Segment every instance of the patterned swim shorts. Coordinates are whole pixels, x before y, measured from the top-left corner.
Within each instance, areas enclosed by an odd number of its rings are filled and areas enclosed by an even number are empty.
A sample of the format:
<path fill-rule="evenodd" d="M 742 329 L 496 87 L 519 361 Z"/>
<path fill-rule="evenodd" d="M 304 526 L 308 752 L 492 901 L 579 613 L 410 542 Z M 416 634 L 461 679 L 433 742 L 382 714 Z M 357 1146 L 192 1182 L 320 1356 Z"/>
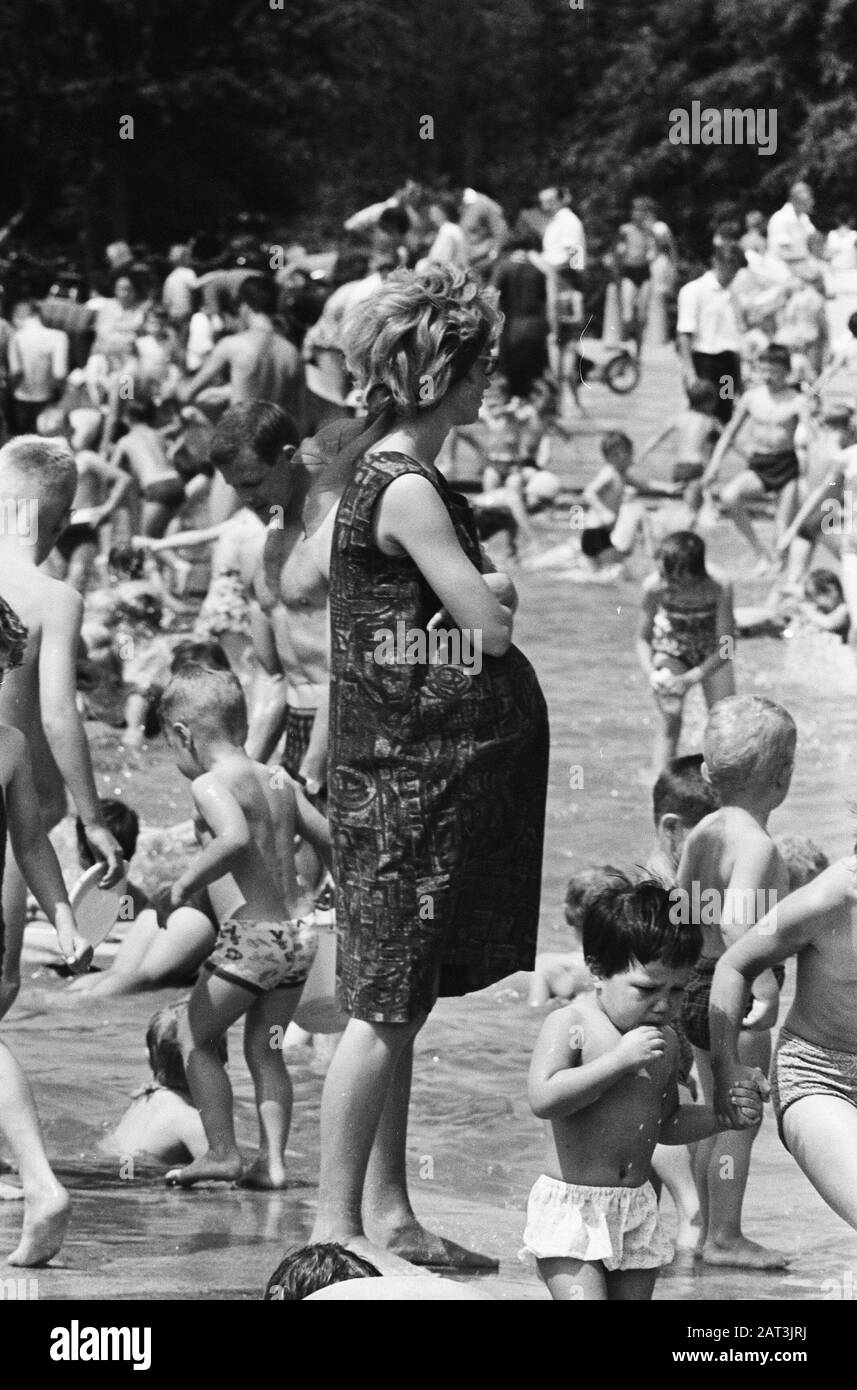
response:
<path fill-rule="evenodd" d="M 536 1180 L 529 1197 L 523 1245 L 539 1259 L 566 1258 L 589 1262 L 600 1262 L 607 1271 L 661 1267 L 672 1259 L 673 1250 L 661 1227 L 657 1198 L 651 1184 L 647 1182 L 638 1187 L 601 1187 L 574 1185 L 543 1175 Z"/>
<path fill-rule="evenodd" d="M 839 1098 L 857 1109 L 857 1054 L 832 1049 L 811 1043 L 783 1027 L 780 1032 L 771 1071 L 771 1099 L 781 1141 L 787 1149 L 783 1125 L 784 1115 L 790 1105 L 808 1096 L 825 1095 Z"/>
<path fill-rule="evenodd" d="M 221 978 L 260 995 L 275 989 L 300 987 L 304 984 L 316 954 L 318 942 L 314 914 L 304 918 L 281 921 L 254 921 L 239 919 L 226 919 L 221 925 L 214 951 L 204 963 L 204 968 Z"/>

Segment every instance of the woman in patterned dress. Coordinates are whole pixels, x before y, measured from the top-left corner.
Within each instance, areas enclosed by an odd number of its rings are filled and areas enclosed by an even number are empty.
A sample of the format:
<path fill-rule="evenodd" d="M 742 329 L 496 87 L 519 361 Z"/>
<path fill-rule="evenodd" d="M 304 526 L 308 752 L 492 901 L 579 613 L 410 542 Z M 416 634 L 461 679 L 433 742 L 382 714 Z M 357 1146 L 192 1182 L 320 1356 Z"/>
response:
<path fill-rule="evenodd" d="M 355 461 L 339 507 L 332 545 L 330 603 L 332 643 L 329 785 L 337 901 L 341 998 L 350 1020 L 327 1077 L 322 1108 L 322 1159 L 316 1241 L 338 1240 L 391 1268 L 390 1251 L 415 1263 L 480 1268 L 497 1263 L 423 1230 L 410 1204 L 404 1171 L 413 1042 L 439 995 L 461 995 L 533 965 L 538 923 L 548 757 L 547 712 L 535 672 L 511 641 L 516 594 L 507 576 L 488 572 L 467 501 L 452 491 L 433 463 L 451 428 L 476 422 L 500 324 L 491 302 L 467 276 L 446 266 L 395 275 L 356 311 L 347 332 L 350 364 L 365 385 L 370 415 L 368 431 L 349 453 Z"/>

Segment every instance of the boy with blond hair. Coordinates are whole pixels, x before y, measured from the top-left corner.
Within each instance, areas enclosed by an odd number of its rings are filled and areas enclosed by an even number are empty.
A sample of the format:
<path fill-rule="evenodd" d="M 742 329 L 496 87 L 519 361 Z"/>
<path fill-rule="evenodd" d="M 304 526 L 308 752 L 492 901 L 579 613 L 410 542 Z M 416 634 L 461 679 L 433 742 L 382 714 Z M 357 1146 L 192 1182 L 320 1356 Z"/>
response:
<path fill-rule="evenodd" d="M 703 773 L 720 799 L 720 808 L 704 818 L 687 836 L 677 874 L 678 891 L 673 909 L 679 920 L 702 928 L 702 952 L 687 987 L 679 1021 L 692 1046 L 706 1104 L 715 1103 L 708 1015 L 712 979 L 719 956 L 789 893 L 788 871 L 766 826 L 771 812 L 785 800 L 792 777 L 797 728 L 783 707 L 758 696 L 732 696 L 718 702 L 709 715 L 703 739 Z M 698 1144 L 695 1163 L 702 1218 L 702 1259 L 708 1263 L 765 1269 L 782 1268 L 787 1261 L 781 1252 L 766 1249 L 741 1234 L 741 1212 L 756 1128 L 721 1135 Z M 752 1007 L 745 1018 L 739 1044 L 741 1063 L 767 1073 L 771 1055 L 771 1029 L 776 1021 L 780 981 L 768 969 L 754 980 Z"/>

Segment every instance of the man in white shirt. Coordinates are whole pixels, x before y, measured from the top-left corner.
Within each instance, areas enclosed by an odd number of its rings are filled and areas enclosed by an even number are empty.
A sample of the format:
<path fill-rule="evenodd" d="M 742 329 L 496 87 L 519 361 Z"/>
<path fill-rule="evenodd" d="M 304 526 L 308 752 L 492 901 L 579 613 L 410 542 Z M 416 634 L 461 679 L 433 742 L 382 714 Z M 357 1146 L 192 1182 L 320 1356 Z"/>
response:
<path fill-rule="evenodd" d="M 186 245 L 177 244 L 170 248 L 169 259 L 172 269 L 165 279 L 161 294 L 162 302 L 172 324 L 180 328 L 188 324 L 194 308 L 194 292 L 197 286 L 197 277 L 190 265 L 190 251 Z"/>
<path fill-rule="evenodd" d="M 814 206 L 814 195 L 806 182 L 798 181 L 789 189 L 789 200 L 770 218 L 767 231 L 768 241 L 768 254 L 788 263 L 806 260 L 809 254 L 809 243 L 816 230 L 810 216 Z"/>
<path fill-rule="evenodd" d="M 9 344 L 9 372 L 12 389 L 12 407 L 13 427 L 16 434 L 36 433 L 36 422 L 41 411 L 61 394 L 68 372 L 68 335 L 63 331 L 45 327 L 38 304 L 30 301 L 18 303 L 13 312 L 13 334 Z"/>
<path fill-rule="evenodd" d="M 743 328 L 743 317 L 733 284 L 737 272 L 745 264 L 745 256 L 736 242 L 723 242 L 715 248 L 711 269 L 681 288 L 678 298 L 677 343 L 686 386 L 695 382 L 709 381 L 716 387 L 718 398 L 716 416 L 724 425 L 732 416 L 734 400 L 741 391 L 740 351 Z"/>
<path fill-rule="evenodd" d="M 565 272 L 570 271 L 578 275 L 585 269 L 586 253 L 585 235 L 582 222 L 571 210 L 569 190 L 564 187 L 551 186 L 540 190 L 539 199 L 541 208 L 550 218 L 543 235 L 543 259 L 550 270 Z"/>

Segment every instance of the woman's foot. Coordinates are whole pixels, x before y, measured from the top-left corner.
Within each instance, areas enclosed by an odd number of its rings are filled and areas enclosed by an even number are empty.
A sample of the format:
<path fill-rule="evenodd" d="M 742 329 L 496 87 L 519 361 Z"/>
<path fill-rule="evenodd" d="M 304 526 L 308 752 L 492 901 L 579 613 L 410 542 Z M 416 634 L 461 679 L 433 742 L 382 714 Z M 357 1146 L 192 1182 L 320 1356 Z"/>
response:
<path fill-rule="evenodd" d="M 34 1267 L 44 1265 L 60 1250 L 68 1227 L 71 1203 L 69 1193 L 57 1183 L 38 1195 L 26 1199 L 24 1219 L 21 1240 L 17 1248 L 8 1258 L 8 1263 L 13 1266 Z"/>
<path fill-rule="evenodd" d="M 469 1250 L 448 1239 L 427 1230 L 416 1220 L 409 1224 L 389 1229 L 383 1242 L 384 1248 L 414 1265 L 465 1271 L 496 1271 L 499 1266 L 499 1259 Z"/>
<path fill-rule="evenodd" d="M 782 1269 L 788 1265 L 790 1257 L 779 1251 L 768 1249 L 740 1235 L 736 1240 L 728 1242 L 717 1242 L 709 1238 L 702 1249 L 702 1259 L 706 1264 L 761 1269 Z"/>
<path fill-rule="evenodd" d="M 241 1155 L 236 1149 L 234 1154 L 218 1155 L 209 1152 L 185 1166 L 168 1171 L 165 1177 L 166 1184 L 172 1186 L 190 1187 L 197 1183 L 207 1181 L 236 1182 L 242 1177 L 243 1165 Z"/>

